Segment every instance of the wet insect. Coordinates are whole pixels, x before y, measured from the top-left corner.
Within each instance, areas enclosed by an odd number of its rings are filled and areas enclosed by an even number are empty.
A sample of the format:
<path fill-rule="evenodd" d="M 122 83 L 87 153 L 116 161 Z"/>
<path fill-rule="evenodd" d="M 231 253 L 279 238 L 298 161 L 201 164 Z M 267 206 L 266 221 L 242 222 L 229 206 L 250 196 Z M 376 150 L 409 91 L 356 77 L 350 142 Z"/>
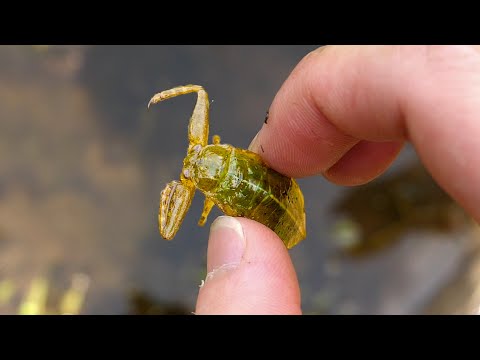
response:
<path fill-rule="evenodd" d="M 304 208 L 304 197 L 296 181 L 277 172 L 266 165 L 258 154 L 226 144 L 221 144 L 219 135 L 213 136 L 213 144 L 208 144 L 209 122 L 209 105 L 208 94 L 201 85 L 186 85 L 159 92 L 151 98 L 148 106 L 173 97 L 194 92 L 197 93 L 197 101 L 189 123 L 188 132 L 189 144 L 179 181 L 173 181 L 167 184 L 161 194 L 158 217 L 160 234 L 167 240 L 171 240 L 177 232 L 191 204 L 196 188 L 205 194 L 204 208 L 198 224 L 203 227 L 213 206 L 217 205 L 226 215 L 244 217 L 255 220 L 269 227 L 281 238 L 287 248 L 291 248 L 306 237 L 306 220 Z"/>

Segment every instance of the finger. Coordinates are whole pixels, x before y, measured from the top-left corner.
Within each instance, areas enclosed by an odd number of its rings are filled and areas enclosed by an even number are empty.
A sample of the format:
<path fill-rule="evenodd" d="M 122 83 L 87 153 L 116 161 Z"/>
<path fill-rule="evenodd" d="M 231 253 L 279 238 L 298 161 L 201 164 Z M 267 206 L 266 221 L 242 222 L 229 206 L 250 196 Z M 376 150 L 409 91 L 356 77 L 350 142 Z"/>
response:
<path fill-rule="evenodd" d="M 207 265 L 208 275 L 199 292 L 195 314 L 301 314 L 300 303 L 300 291 L 295 271 L 287 250 L 283 243 L 274 232 L 257 222 L 244 218 L 221 216 L 212 224 L 209 241 L 207 259 Z"/>
<path fill-rule="evenodd" d="M 327 170 L 323 174 L 326 178 L 335 183 L 341 185 L 358 185 L 366 183 L 383 173 L 394 160 L 402 148 L 404 143 L 402 142 L 377 142 L 361 141 L 346 153 L 340 160 Z"/>
<path fill-rule="evenodd" d="M 268 164 L 286 175 L 298 177 L 316 174 L 332 169 L 326 174 L 339 170 L 334 167 L 360 140 L 401 142 L 405 140 L 411 141 L 420 157 L 437 182 L 469 211 L 476 219 L 480 219 L 480 191 L 477 186 L 480 181 L 480 167 L 476 165 L 480 147 L 480 120 L 480 55 L 473 46 L 338 46 L 312 52 L 301 61 L 280 89 L 271 106 L 268 122 L 261 129 L 251 148 L 258 153 L 260 144 L 264 150 L 261 154 Z M 362 162 L 356 170 L 360 179 L 368 178 L 372 168 L 382 169 L 386 162 L 364 156 L 357 159 Z"/>

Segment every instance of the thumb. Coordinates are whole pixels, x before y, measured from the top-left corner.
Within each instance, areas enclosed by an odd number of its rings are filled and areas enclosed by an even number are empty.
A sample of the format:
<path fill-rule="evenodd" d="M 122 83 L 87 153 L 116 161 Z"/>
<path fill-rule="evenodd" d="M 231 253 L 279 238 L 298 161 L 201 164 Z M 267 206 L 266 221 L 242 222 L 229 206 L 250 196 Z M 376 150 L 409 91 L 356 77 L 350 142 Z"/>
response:
<path fill-rule="evenodd" d="M 207 255 L 207 276 L 199 292 L 195 314 L 301 314 L 300 301 L 300 291 L 295 271 L 287 250 L 284 244 L 272 230 L 257 222 L 244 218 L 237 218 L 226 216 L 221 216 L 214 221 L 211 227 Z"/>

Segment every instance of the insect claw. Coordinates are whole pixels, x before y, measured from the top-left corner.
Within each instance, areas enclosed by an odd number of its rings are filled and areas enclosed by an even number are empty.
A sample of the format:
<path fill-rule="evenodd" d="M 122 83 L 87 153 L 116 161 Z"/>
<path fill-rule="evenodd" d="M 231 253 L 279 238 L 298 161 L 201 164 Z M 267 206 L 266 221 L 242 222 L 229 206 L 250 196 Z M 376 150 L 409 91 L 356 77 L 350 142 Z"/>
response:
<path fill-rule="evenodd" d="M 153 96 L 150 100 L 147 106 L 147 109 L 149 109 L 152 104 L 155 104 L 159 102 L 168 98 L 163 95 L 164 92 L 160 93 L 158 93 Z"/>
<path fill-rule="evenodd" d="M 147 106 L 147 110 L 149 110 L 151 105 L 152 105 L 153 101 L 153 97 L 149 102 Z"/>
<path fill-rule="evenodd" d="M 152 97 L 147 106 L 149 108 L 151 105 L 177 96 L 194 92 L 198 94 L 196 103 L 189 123 L 188 132 L 189 144 L 201 144 L 202 146 L 206 146 L 208 141 L 209 119 L 209 104 L 208 95 L 201 85 L 186 85 L 184 86 L 178 86 L 174 88 L 157 93 Z"/>
<path fill-rule="evenodd" d="M 147 110 L 148 108 L 149 110 L 151 105 L 156 103 L 160 101 L 162 99 L 154 99 L 157 97 L 155 96 L 151 98 L 147 106 Z"/>
<path fill-rule="evenodd" d="M 158 218 L 159 229 L 160 233 L 165 239 L 170 240 L 174 237 L 184 219 L 187 212 L 191 204 L 195 190 L 193 184 L 187 181 L 183 182 L 173 181 L 168 183 L 161 194 Z"/>

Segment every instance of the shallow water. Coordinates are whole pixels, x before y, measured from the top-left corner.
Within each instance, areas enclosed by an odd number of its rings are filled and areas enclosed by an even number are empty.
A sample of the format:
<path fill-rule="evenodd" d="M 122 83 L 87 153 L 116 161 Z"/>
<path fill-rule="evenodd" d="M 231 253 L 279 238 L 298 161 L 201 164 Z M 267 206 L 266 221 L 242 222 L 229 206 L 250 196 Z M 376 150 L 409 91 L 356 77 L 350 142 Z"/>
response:
<path fill-rule="evenodd" d="M 177 85 L 191 83 L 204 85 L 213 101 L 211 108 L 210 134 L 220 134 L 223 142 L 246 148 L 262 124 L 267 110 L 276 92 L 298 61 L 317 46 L 2 46 L 0 51 L 0 313 L 16 313 L 36 278 L 44 278 L 48 284 L 48 312 L 56 312 L 61 297 L 78 274 L 89 280 L 81 310 L 82 314 L 187 313 L 193 311 L 199 285 L 205 274 L 206 246 L 209 226 L 219 211 L 213 211 L 205 228 L 196 226 L 204 201 L 199 192 L 175 240 L 167 242 L 158 235 L 157 218 L 159 194 L 167 182 L 178 177 L 187 144 L 187 125 L 195 100 L 194 96 L 183 96 L 158 105 L 147 112 L 146 104 L 154 93 Z M 473 225 L 458 207 L 435 185 L 419 163 L 413 148 L 407 147 L 386 175 L 366 186 L 351 188 L 336 186 L 319 177 L 298 180 L 306 197 L 307 239 L 290 251 L 301 283 L 303 310 L 308 314 L 405 313 L 424 313 L 445 287 L 462 272 L 472 253 Z M 470 290 L 465 296 L 435 311 L 450 312 L 472 295 Z"/>

